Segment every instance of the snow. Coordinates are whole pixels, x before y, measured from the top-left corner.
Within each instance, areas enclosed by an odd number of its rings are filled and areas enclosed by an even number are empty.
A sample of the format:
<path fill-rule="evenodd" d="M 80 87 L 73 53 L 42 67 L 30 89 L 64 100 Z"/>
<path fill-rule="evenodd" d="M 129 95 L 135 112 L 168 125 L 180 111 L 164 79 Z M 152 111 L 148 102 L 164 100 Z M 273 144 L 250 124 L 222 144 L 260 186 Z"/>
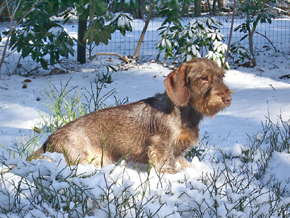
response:
<path fill-rule="evenodd" d="M 118 20 L 117 25 L 119 27 L 123 27 L 127 25 L 128 23 L 128 19 L 127 21 L 126 17 L 122 16 L 120 16 Z"/>
<path fill-rule="evenodd" d="M 127 13 L 116 13 L 114 16 L 114 17 L 111 22 L 111 23 L 116 22 L 117 19 L 117 26 L 120 28 L 125 28 L 126 26 L 130 26 L 131 20 L 128 18 L 132 16 L 131 15 Z"/>
<path fill-rule="evenodd" d="M 288 192 L 290 191 L 290 161 L 289 163 L 290 158 L 290 154 L 286 153 L 274 152 L 270 161 L 269 160 L 269 165 L 267 169 L 264 177 L 264 181 L 269 181 L 270 177 L 274 177 L 273 180 L 274 180 L 274 184 L 278 182 L 279 184 L 280 182 L 281 187 L 285 187 Z M 279 169 L 279 171 L 276 170 Z"/>
<path fill-rule="evenodd" d="M 178 173 L 161 175 L 153 170 L 148 174 L 145 167 L 137 170 L 135 166 L 128 165 L 123 161 L 118 166 L 110 165 L 97 169 L 90 165 L 66 166 L 63 155 L 56 153 L 45 154 L 51 161 L 44 159 L 27 162 L 24 158 L 18 157 L 14 159 L 10 158 L 7 151 L 1 146 L 0 151 L 8 160 L 6 164 L 17 165 L 11 172 L 1 175 L 6 179 L 0 185 L 1 208 L 9 210 L 15 199 L 15 184 L 21 184 L 23 192 L 19 197 L 23 213 L 18 213 L 13 210 L 6 216 L 11 217 L 43 217 L 49 215 L 56 217 L 87 217 L 114 217 L 119 211 L 126 217 L 152 217 L 192 217 L 193 213 L 202 217 L 210 217 L 214 214 L 223 217 L 248 217 L 253 214 L 265 216 L 279 217 L 268 202 L 275 197 L 273 187 L 280 186 L 284 191 L 279 202 L 280 207 L 290 203 L 290 151 L 273 152 L 266 167 L 264 176 L 260 180 L 244 172 L 245 166 L 240 158 L 249 147 L 249 136 L 254 136 L 258 142 L 263 140 L 262 125 L 268 116 L 275 124 L 281 116 L 285 122 L 290 119 L 290 79 L 279 79 L 281 75 L 289 74 L 290 63 L 288 56 L 270 50 L 261 52 L 257 57 L 258 65 L 254 68 L 247 68 L 231 63 L 224 79 L 226 84 L 233 90 L 233 100 L 231 106 L 218 114 L 213 118 L 206 118 L 200 125 L 200 138 L 209 137 L 202 141 L 210 146 L 202 160 L 195 156 L 191 161 L 192 166 Z M 85 88 L 90 89 L 90 83 L 96 79 L 100 69 L 105 69 L 104 64 L 118 65 L 120 60 L 112 59 L 113 63 L 102 59 L 92 61 L 79 67 L 77 71 L 72 71 L 67 74 L 49 75 L 36 75 L 29 77 L 31 82 L 25 82 L 26 78 L 16 75 L 0 75 L 0 135 L 0 144 L 8 148 L 20 140 L 27 142 L 35 133 L 31 130 L 41 123 L 40 114 L 46 116 L 50 111 L 44 106 L 45 100 L 40 91 L 52 84 L 58 89 L 70 79 L 69 88 L 75 87 L 81 93 L 85 93 Z M 112 74 L 112 83 L 105 86 L 102 91 L 102 95 L 115 88 L 116 99 L 128 98 L 132 102 L 152 96 L 157 93 L 164 92 L 164 79 L 172 70 L 157 63 L 145 62 L 125 70 L 121 68 Z M 26 188 L 40 184 L 46 188 L 46 196 L 40 195 L 36 189 L 30 190 Z M 255 163 L 248 163 L 253 172 L 257 172 L 259 166 Z M 253 158 L 258 161 L 263 156 L 258 149 Z M 109 105 L 114 103 L 115 99 L 111 97 L 105 102 Z M 83 214 L 84 205 L 92 213 Z M 73 212 L 69 214 L 62 210 L 69 207 Z M 239 202 L 243 202 L 244 209 L 239 211 Z M 40 144 L 46 140 L 47 134 L 40 139 Z M 51 201 L 42 202 L 45 197 Z M 22 88 L 24 82 L 28 88 Z M 225 164 L 230 171 L 225 171 Z M 62 209 L 56 210 L 59 205 Z M 216 211 L 210 211 L 216 207 Z"/>
<path fill-rule="evenodd" d="M 60 35 L 61 31 L 62 33 L 64 29 L 62 28 L 64 27 L 56 26 L 58 27 L 53 27 L 48 30 L 49 33 L 50 31 L 53 35 L 57 36 Z"/>

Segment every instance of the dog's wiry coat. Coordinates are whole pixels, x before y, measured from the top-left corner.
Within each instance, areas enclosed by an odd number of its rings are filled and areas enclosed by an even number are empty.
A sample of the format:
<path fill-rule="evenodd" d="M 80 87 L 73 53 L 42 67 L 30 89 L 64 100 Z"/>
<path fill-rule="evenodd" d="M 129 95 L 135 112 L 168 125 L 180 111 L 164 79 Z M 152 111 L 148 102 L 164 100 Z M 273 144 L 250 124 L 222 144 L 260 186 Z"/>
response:
<path fill-rule="evenodd" d="M 147 163 L 150 159 L 157 168 L 163 171 L 173 173 L 177 171 L 177 162 L 179 162 L 181 169 L 190 165 L 184 158 L 185 152 L 198 143 L 199 133 L 198 125 L 204 116 L 212 116 L 221 110 L 230 105 L 231 101 L 230 91 L 223 81 L 224 72 L 218 68 L 216 63 L 207 59 L 195 59 L 191 61 L 183 64 L 177 69 L 170 73 L 165 80 L 165 84 L 166 92 L 144 100 L 129 104 L 100 110 L 89 114 L 67 124 L 56 131 L 50 136 L 41 148 L 34 153 L 33 157 L 37 157 L 47 151 L 53 151 L 65 153 L 66 161 L 74 161 L 79 160 L 80 163 L 92 163 L 97 166 L 101 166 L 101 160 L 104 165 L 115 162 L 126 155 L 128 155 L 128 159 L 134 162 Z"/>

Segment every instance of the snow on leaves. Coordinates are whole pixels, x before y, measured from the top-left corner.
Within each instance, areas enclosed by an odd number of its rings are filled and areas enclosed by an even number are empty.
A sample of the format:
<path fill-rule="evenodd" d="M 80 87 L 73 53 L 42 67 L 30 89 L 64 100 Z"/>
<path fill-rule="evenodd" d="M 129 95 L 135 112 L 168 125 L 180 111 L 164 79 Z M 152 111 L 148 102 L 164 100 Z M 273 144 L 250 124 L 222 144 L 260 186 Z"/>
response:
<path fill-rule="evenodd" d="M 222 66 L 227 48 L 227 46 L 223 43 L 224 35 L 220 33 L 219 27 L 221 24 L 217 19 L 213 18 L 199 18 L 195 19 L 192 19 L 187 25 L 183 26 L 177 25 L 172 26 L 165 24 L 158 30 L 161 30 L 160 34 L 161 38 L 156 44 L 156 46 L 160 53 L 165 49 L 165 60 L 169 57 L 177 57 L 183 61 L 187 61 L 195 57 L 206 57 L 215 61 L 221 66 Z"/>

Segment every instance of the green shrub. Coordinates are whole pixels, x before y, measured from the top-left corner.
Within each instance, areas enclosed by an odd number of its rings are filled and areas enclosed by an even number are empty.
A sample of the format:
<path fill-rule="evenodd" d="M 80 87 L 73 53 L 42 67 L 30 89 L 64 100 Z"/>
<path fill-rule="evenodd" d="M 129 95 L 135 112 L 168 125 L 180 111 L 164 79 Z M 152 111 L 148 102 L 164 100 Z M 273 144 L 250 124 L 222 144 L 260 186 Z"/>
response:
<path fill-rule="evenodd" d="M 188 25 L 183 26 L 179 23 L 173 23 L 173 27 L 170 23 L 165 23 L 159 28 L 160 32 L 161 39 L 156 43 L 156 46 L 159 51 L 159 57 L 162 51 L 165 50 L 165 62 L 168 57 L 176 57 L 182 61 L 182 62 L 190 60 L 196 57 L 206 57 L 217 62 L 222 67 L 225 57 L 227 46 L 223 42 L 224 36 L 220 32 L 219 27 L 221 24 L 217 19 L 213 18 L 197 18 L 191 20 Z"/>

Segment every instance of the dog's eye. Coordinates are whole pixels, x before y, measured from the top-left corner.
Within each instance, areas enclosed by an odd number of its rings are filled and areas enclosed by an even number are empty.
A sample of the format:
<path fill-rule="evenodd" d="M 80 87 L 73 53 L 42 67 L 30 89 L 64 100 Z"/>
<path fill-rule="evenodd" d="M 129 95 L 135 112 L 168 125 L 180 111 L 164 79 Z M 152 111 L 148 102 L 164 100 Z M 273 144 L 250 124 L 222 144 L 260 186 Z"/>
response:
<path fill-rule="evenodd" d="M 204 76 L 203 78 L 202 76 L 202 81 L 208 82 L 208 76 Z"/>

